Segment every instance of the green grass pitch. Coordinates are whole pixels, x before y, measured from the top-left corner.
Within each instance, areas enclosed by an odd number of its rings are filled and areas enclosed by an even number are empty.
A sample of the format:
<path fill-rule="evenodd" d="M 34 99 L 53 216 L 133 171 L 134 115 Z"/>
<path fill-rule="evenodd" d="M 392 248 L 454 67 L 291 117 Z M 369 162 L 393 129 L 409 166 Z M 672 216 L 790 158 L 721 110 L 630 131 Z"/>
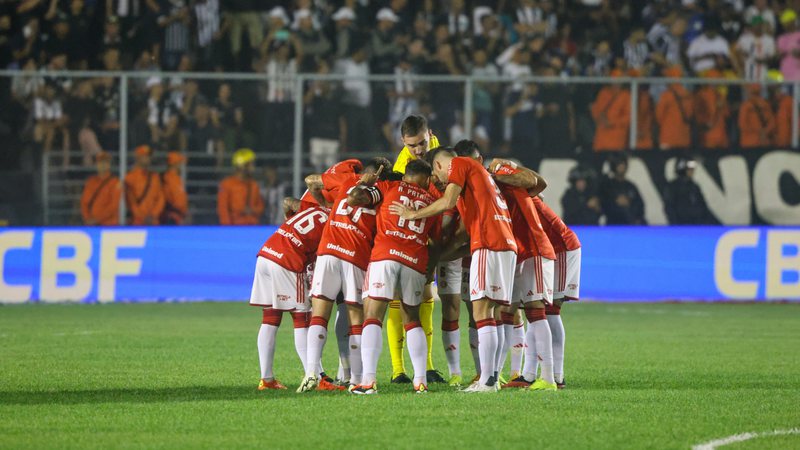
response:
<path fill-rule="evenodd" d="M 286 314 L 278 339 L 276 374 L 291 390 L 259 392 L 256 340 L 261 311 L 243 304 L 198 303 L 194 304 L 34 305 L 0 307 L 0 448 L 548 448 L 680 448 L 744 432 L 759 432 L 800 427 L 800 304 L 568 304 L 562 313 L 567 331 L 567 389 L 558 393 L 506 390 L 495 394 L 467 395 L 446 386 L 433 385 L 429 396 L 414 395 L 407 386 L 389 385 L 388 351 L 384 345 L 379 372 L 379 396 L 358 397 L 342 393 L 294 393 L 302 375 L 293 345 L 291 318 Z M 724 448 L 800 448 L 800 434 L 750 440 Z M 336 372 L 335 338 L 327 344 L 323 362 L 329 372 Z M 462 366 L 468 378 L 473 371 L 463 326 Z M 439 336 L 434 341 L 435 357 L 440 369 L 446 369 Z"/>

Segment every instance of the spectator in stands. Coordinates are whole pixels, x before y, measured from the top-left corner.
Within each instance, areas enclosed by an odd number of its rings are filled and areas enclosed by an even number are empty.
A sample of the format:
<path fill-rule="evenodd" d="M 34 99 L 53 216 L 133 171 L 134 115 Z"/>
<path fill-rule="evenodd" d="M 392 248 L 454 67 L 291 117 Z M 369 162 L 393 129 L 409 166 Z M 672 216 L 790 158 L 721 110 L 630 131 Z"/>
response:
<path fill-rule="evenodd" d="M 127 174 L 125 178 L 125 192 L 127 209 L 129 213 L 129 224 L 134 225 L 158 225 L 160 217 L 165 206 L 165 201 L 160 175 L 150 169 L 153 149 L 146 144 L 135 148 L 135 165 Z"/>
<path fill-rule="evenodd" d="M 771 35 L 775 34 L 777 20 L 774 13 L 770 6 L 770 0 L 754 0 L 752 5 L 747 8 L 744 13 L 744 21 L 750 24 L 755 17 L 761 17 L 766 25 L 766 29 L 765 32 Z"/>
<path fill-rule="evenodd" d="M 669 182 L 664 193 L 664 208 L 670 225 L 692 225 L 719 224 L 710 211 L 699 187 L 693 180 L 696 163 L 693 158 L 679 157 L 675 164 L 676 178 Z"/>
<path fill-rule="evenodd" d="M 474 51 L 483 50 L 487 55 L 487 59 L 494 60 L 500 52 L 508 46 L 508 34 L 498 18 L 489 7 L 479 7 L 475 9 L 475 35 L 473 47 Z M 484 12 L 479 12 L 480 8 L 484 8 Z"/>
<path fill-rule="evenodd" d="M 217 90 L 217 97 L 213 104 L 212 111 L 212 123 L 215 123 L 219 127 L 225 149 L 241 148 L 246 145 L 251 143 L 250 133 L 244 128 L 244 112 L 242 107 L 233 101 L 231 85 L 228 83 L 222 83 Z"/>
<path fill-rule="evenodd" d="M 772 142 L 776 127 L 775 117 L 770 104 L 761 96 L 761 85 L 757 84 L 751 84 L 746 86 L 747 99 L 742 102 L 739 110 L 738 121 L 740 136 L 739 144 L 741 148 L 752 148 L 765 147 L 769 146 Z"/>
<path fill-rule="evenodd" d="M 493 118 L 499 90 L 501 86 L 497 83 L 491 83 L 478 81 L 473 84 L 473 111 L 476 117 L 476 123 L 490 132 L 493 128 Z M 473 62 L 471 70 L 471 75 L 481 77 L 490 77 L 499 75 L 498 69 L 493 63 L 488 60 L 488 55 L 486 50 L 479 48 L 472 54 Z"/>
<path fill-rule="evenodd" d="M 118 16 L 114 15 L 110 15 L 106 18 L 103 30 L 104 33 L 100 43 L 101 49 L 101 53 L 110 48 L 120 49 L 123 42 L 121 34 L 120 20 Z"/>
<path fill-rule="evenodd" d="M 377 25 L 371 34 L 370 43 L 371 72 L 379 74 L 385 74 L 390 73 L 394 70 L 399 58 L 404 53 L 402 37 L 404 36 L 396 30 L 396 26 L 399 21 L 399 17 L 389 8 L 382 8 L 377 14 L 376 19 Z"/>
<path fill-rule="evenodd" d="M 638 189 L 635 184 L 626 179 L 628 164 L 627 158 L 623 155 L 615 155 L 609 159 L 610 172 L 603 180 L 600 185 L 599 192 L 602 208 L 608 225 L 646 225 L 647 223 L 644 217 L 644 204 Z"/>
<path fill-rule="evenodd" d="M 654 141 L 653 134 L 655 122 L 654 116 L 655 114 L 655 107 L 648 84 L 638 83 L 637 108 L 636 112 L 637 116 L 636 142 L 635 147 L 636 150 L 648 150 L 654 148 Z M 629 76 L 633 78 L 641 76 L 641 72 L 636 69 L 629 70 Z"/>
<path fill-rule="evenodd" d="M 147 122 L 150 134 L 150 142 L 159 148 L 178 148 L 182 149 L 186 147 L 185 138 L 178 127 L 180 110 L 178 106 L 169 99 L 164 93 L 164 87 L 160 78 L 153 78 L 148 81 L 149 95 L 147 106 L 148 111 L 147 116 Z"/>
<path fill-rule="evenodd" d="M 743 29 L 743 25 L 740 17 L 732 4 L 726 2 L 721 5 L 720 13 L 720 25 L 721 23 L 720 34 L 729 42 L 735 42 Z"/>
<path fill-rule="evenodd" d="M 274 139 L 278 135 L 292 136 L 293 124 L 293 104 L 295 92 L 295 82 L 294 78 L 298 71 L 298 63 L 302 58 L 302 48 L 299 40 L 285 29 L 271 30 L 270 34 L 264 41 L 262 47 L 262 66 L 264 71 L 269 77 L 263 97 L 265 101 L 264 115 L 261 119 L 261 144 L 265 146 L 269 145 L 279 152 L 286 152 L 290 150 L 291 139 Z"/>
<path fill-rule="evenodd" d="M 769 85 L 770 102 L 775 112 L 775 118 L 776 126 L 774 138 L 772 144 L 779 148 L 791 148 L 792 142 L 792 118 L 793 98 L 784 90 L 784 86 L 776 84 Z M 780 71 L 774 70 L 769 70 L 768 75 L 769 81 L 778 82 L 783 82 L 783 78 Z"/>
<path fill-rule="evenodd" d="M 780 21 L 784 31 L 778 38 L 777 43 L 777 47 L 780 58 L 780 69 L 786 81 L 795 81 L 800 80 L 800 32 L 797 25 L 797 15 L 793 10 L 787 9 L 780 15 Z"/>
<path fill-rule="evenodd" d="M 231 53 L 234 60 L 234 66 L 240 68 L 246 68 L 250 67 L 250 61 L 242 62 L 242 36 L 243 32 L 247 32 L 248 42 L 254 55 L 259 48 L 260 48 L 264 34 L 263 24 L 260 15 L 260 11 L 265 5 L 269 5 L 272 2 L 263 2 L 259 0 L 228 0 L 225 5 L 227 14 L 226 19 L 230 25 L 230 35 Z"/>
<path fill-rule="evenodd" d="M 344 5 L 334 13 L 331 18 L 335 23 L 335 27 L 333 43 L 335 50 L 335 58 L 342 59 L 350 57 L 361 45 L 357 42 L 359 38 L 355 24 L 356 16 L 354 10 Z"/>
<path fill-rule="evenodd" d="M 315 26 L 311 11 L 307 9 L 303 9 L 295 12 L 295 22 L 292 28 L 296 30 L 296 35 L 303 50 L 303 60 L 300 65 L 304 72 L 308 72 L 312 71 L 316 61 L 327 56 L 332 48 L 331 42 L 325 34 Z"/>
<path fill-rule="evenodd" d="M 691 144 L 691 127 L 693 116 L 693 97 L 677 80 L 683 74 L 679 66 L 674 66 L 664 71 L 665 76 L 676 81 L 669 84 L 666 91 L 661 95 L 656 108 L 656 120 L 659 127 L 659 147 L 663 150 L 688 148 Z"/>
<path fill-rule="evenodd" d="M 775 41 L 772 35 L 765 33 L 765 24 L 762 16 L 754 16 L 750 22 L 750 26 L 746 32 L 740 36 L 735 46 L 735 54 L 739 59 L 738 66 L 743 69 L 743 78 L 747 80 L 756 81 L 762 81 L 766 79 L 769 66 L 776 54 Z"/>
<path fill-rule="evenodd" d="M 342 101 L 344 108 L 344 116 L 346 123 L 346 133 L 342 143 L 346 151 L 367 151 L 374 142 L 374 131 L 373 120 L 370 108 L 372 97 L 370 81 L 358 78 L 370 75 L 367 49 L 364 45 L 355 50 L 349 58 L 337 61 L 334 72 L 347 76 L 342 84 Z"/>
<path fill-rule="evenodd" d="M 598 225 L 602 212 L 600 201 L 593 187 L 589 184 L 591 176 L 587 170 L 576 167 L 569 172 L 569 178 L 570 186 L 565 192 L 561 199 L 561 203 L 563 211 L 562 217 L 565 223 L 572 225 Z"/>
<path fill-rule="evenodd" d="M 233 156 L 234 174 L 224 179 L 219 185 L 217 211 L 220 225 L 254 225 L 259 223 L 264 210 L 264 204 L 260 192 L 259 184 L 253 179 L 255 154 L 251 149 L 238 149 Z"/>
<path fill-rule="evenodd" d="M 82 81 L 77 86 L 74 93 L 68 99 L 65 108 L 69 130 L 72 136 L 77 136 L 77 140 L 83 156 L 83 166 L 91 167 L 95 155 L 103 150 L 95 131 L 101 123 L 103 112 L 102 105 L 97 102 L 94 96 L 94 89 L 91 81 Z"/>
<path fill-rule="evenodd" d="M 305 90 L 304 101 L 305 122 L 309 139 L 309 152 L 310 162 L 316 173 L 321 173 L 334 164 L 339 160 L 338 156 L 342 141 L 346 135 L 346 121 L 342 115 L 343 111 L 341 103 L 330 81 L 315 81 Z M 324 75 L 331 71 L 326 60 L 320 60 L 318 74 Z"/>
<path fill-rule="evenodd" d="M 27 19 L 27 22 L 18 31 L 11 42 L 12 56 L 15 61 L 22 65 L 22 61 L 33 59 L 34 63 L 38 61 L 42 45 L 40 39 L 41 35 L 39 19 L 35 16 Z"/>
<path fill-rule="evenodd" d="M 162 175 L 162 181 L 165 204 L 161 217 L 160 222 L 167 225 L 181 225 L 187 223 L 188 213 L 188 200 L 181 173 L 185 168 L 186 157 L 179 152 L 172 151 L 167 154 L 167 169 Z"/>
<path fill-rule="evenodd" d="M 686 20 L 679 16 L 673 13 L 666 16 L 653 27 L 648 34 L 648 39 L 654 51 L 651 53 L 651 57 L 657 65 L 657 69 L 663 69 L 672 66 L 685 66 L 684 58 L 684 54 L 682 50 L 683 38 L 687 28 Z"/>
<path fill-rule="evenodd" d="M 196 36 L 198 67 L 204 70 L 213 70 L 222 67 L 222 40 L 228 30 L 230 24 L 228 21 L 222 22 L 219 4 L 219 0 L 196 0 L 192 7 L 194 18 Z"/>
<path fill-rule="evenodd" d="M 172 70 L 176 69 L 181 58 L 189 49 L 190 41 L 190 29 L 191 17 L 190 12 L 185 0 L 162 0 L 160 6 L 160 14 L 158 18 L 158 24 L 163 30 L 164 41 L 163 46 L 162 63 L 164 70 Z"/>
<path fill-rule="evenodd" d="M 89 177 L 84 187 L 80 202 L 83 224 L 90 226 L 97 225 L 102 226 L 119 225 L 119 204 L 121 193 L 121 188 L 119 179 L 111 173 L 111 154 L 102 151 L 93 155 L 96 163 L 97 174 Z"/>
<path fill-rule="evenodd" d="M 630 36 L 623 44 L 622 51 L 627 69 L 635 69 L 641 71 L 645 70 L 645 66 L 650 62 L 651 47 L 647 41 L 645 31 L 641 26 L 636 26 L 631 32 Z"/>
<path fill-rule="evenodd" d="M 540 147 L 545 154 L 564 156 L 574 150 L 576 141 L 576 121 L 574 109 L 567 86 L 560 83 L 542 83 L 539 88 L 539 100 L 543 106 L 539 123 L 540 134 L 541 138 Z M 539 69 L 539 75 L 546 77 L 556 77 L 555 68 L 548 66 Z"/>
<path fill-rule="evenodd" d="M 719 21 L 715 18 L 708 16 L 704 24 L 703 34 L 694 39 L 690 44 L 687 50 L 687 55 L 690 61 L 691 67 L 695 74 L 701 75 L 705 71 L 715 68 L 719 70 L 723 70 L 730 65 L 736 63 L 736 59 L 731 59 L 730 44 L 724 37 L 719 34 Z"/>
<path fill-rule="evenodd" d="M 0 9 L 0 69 L 7 69 L 13 60 L 12 41 L 13 37 L 11 15 Z"/>
<path fill-rule="evenodd" d="M 537 96 L 539 90 L 536 84 L 525 84 L 521 91 L 511 91 L 507 97 L 507 105 L 504 112 L 509 133 L 506 137 L 508 144 L 507 151 L 511 151 L 515 157 L 526 160 L 538 150 L 540 138 L 539 133 L 538 120 L 543 110 L 542 104 L 538 102 Z"/>
<path fill-rule="evenodd" d="M 628 132 L 630 124 L 631 114 L 630 106 L 631 106 L 630 92 L 623 84 L 613 83 L 602 88 L 590 109 L 596 126 L 593 147 L 594 151 L 620 151 L 628 148 Z M 611 74 L 612 79 L 622 77 L 622 70 L 616 69 Z"/>
<path fill-rule="evenodd" d="M 459 41 L 465 39 L 470 28 L 470 19 L 466 13 L 464 0 L 451 0 L 450 6 L 442 19 L 442 22 L 446 23 L 449 34 Z"/>
<path fill-rule="evenodd" d="M 699 147 L 707 149 L 727 149 L 729 145 L 727 123 L 730 116 L 730 112 L 726 96 L 720 90 L 720 86 L 706 84 L 699 86 L 694 96 L 695 125 L 696 123 Z M 711 69 L 705 73 L 704 77 L 711 79 L 722 78 L 722 73 L 715 69 Z"/>
<path fill-rule="evenodd" d="M 265 224 L 282 224 L 284 220 L 283 200 L 286 198 L 289 186 L 287 182 L 280 180 L 278 172 L 274 166 L 270 166 L 265 168 L 263 172 L 264 178 L 264 185 L 261 191 L 261 195 L 264 199 L 265 209 Z"/>
<path fill-rule="evenodd" d="M 218 126 L 214 124 L 209 106 L 204 103 L 199 103 L 194 114 L 194 119 L 188 131 L 187 148 L 190 152 L 196 152 L 204 154 L 215 159 L 217 168 L 221 168 L 223 163 L 225 151 L 225 144 L 222 138 L 222 134 Z"/>
<path fill-rule="evenodd" d="M 65 170 L 69 164 L 70 138 L 68 129 L 66 125 L 66 118 L 63 113 L 62 102 L 59 94 L 60 90 L 56 79 L 48 78 L 40 92 L 35 98 L 33 104 L 33 115 L 35 122 L 33 133 L 34 142 L 41 145 L 42 151 L 47 155 L 52 149 L 56 139 L 60 137 L 62 146 L 62 166 Z"/>

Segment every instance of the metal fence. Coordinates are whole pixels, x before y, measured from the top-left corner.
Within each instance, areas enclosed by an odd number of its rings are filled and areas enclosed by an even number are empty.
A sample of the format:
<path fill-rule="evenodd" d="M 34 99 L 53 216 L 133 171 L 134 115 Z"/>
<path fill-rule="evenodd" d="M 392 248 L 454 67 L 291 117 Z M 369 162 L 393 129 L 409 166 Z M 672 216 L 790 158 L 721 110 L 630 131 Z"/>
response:
<path fill-rule="evenodd" d="M 248 146 L 256 151 L 263 192 L 278 199 L 280 193 L 299 197 L 303 190 L 302 176 L 346 157 L 388 156 L 391 160 L 400 148 L 399 123 L 408 113 L 424 113 L 444 145 L 466 137 L 479 141 L 489 154 L 513 157 L 535 166 L 541 156 L 589 157 L 602 151 L 664 148 L 669 138 L 661 132 L 669 125 L 659 122 L 664 98 L 673 97 L 673 122 L 676 106 L 689 136 L 678 140 L 691 150 L 704 152 L 710 128 L 723 126 L 715 147 L 736 148 L 746 143 L 744 139 L 753 127 L 765 130 L 763 146 L 798 148 L 798 84 L 763 83 L 756 85 L 741 80 L 719 79 L 500 77 L 401 74 L 354 77 L 330 73 L 302 74 L 277 79 L 259 73 L 23 72 L 2 71 L 0 76 L 3 104 L 9 105 L 13 125 L 4 146 L 17 154 L 17 166 L 36 174 L 42 223 L 52 225 L 80 224 L 79 198 L 85 179 L 93 170 L 91 155 L 101 148 L 114 154 L 113 167 L 123 181 L 132 163 L 132 148 L 145 143 L 156 149 L 154 170 L 162 170 L 166 151 L 178 151 L 189 157 L 184 176 L 193 224 L 216 224 L 216 192 L 219 181 L 231 172 L 230 157 L 235 149 Z M 752 97 L 764 98 L 751 119 L 744 110 Z M 126 223 L 125 195 L 120 202 L 120 223 Z M 274 222 L 275 217 L 264 217 L 264 223 Z"/>

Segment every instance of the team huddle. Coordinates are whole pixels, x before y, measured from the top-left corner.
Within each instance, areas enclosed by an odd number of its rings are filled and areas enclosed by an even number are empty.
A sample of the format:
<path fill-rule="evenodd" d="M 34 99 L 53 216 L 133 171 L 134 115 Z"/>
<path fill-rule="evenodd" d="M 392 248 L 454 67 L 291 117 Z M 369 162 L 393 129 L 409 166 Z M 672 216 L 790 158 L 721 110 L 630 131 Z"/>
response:
<path fill-rule="evenodd" d="M 297 391 L 340 390 L 362 395 L 377 394 L 377 367 L 382 348 L 385 317 L 392 358 L 392 382 L 411 382 L 415 393 L 427 393 L 429 382 L 447 382 L 453 386 L 467 385 L 462 392 L 495 392 L 502 387 L 553 390 L 564 387 L 564 330 L 559 311 L 564 301 L 578 300 L 581 250 L 578 238 L 539 197 L 547 184 L 540 175 L 511 161 L 495 159 L 486 168 L 477 143 L 463 140 L 453 147 L 441 147 L 422 116 L 412 115 L 405 119 L 400 130 L 405 146 L 394 166 L 385 158 L 341 161 L 323 173 L 306 176 L 307 191 L 301 199 L 288 198 L 283 202 L 287 220 L 265 243 L 258 254 L 250 304 L 263 307 L 263 321 L 257 337 L 261 376 L 259 389 L 286 389 L 274 376 L 273 367 L 276 334 L 284 311 L 291 311 L 294 325 L 295 348 L 306 373 Z M 431 365 L 432 299 L 437 291 L 442 305 L 442 340 L 451 379 L 445 381 Z M 462 383 L 459 321 L 462 299 L 469 317 L 469 339 L 476 375 L 471 382 Z M 328 323 L 335 308 L 340 365 L 336 379 L 326 375 L 320 358 L 328 336 Z M 402 361 L 402 343 L 407 343 L 414 378 L 406 377 Z M 511 352 L 510 382 L 502 379 L 503 365 Z"/>

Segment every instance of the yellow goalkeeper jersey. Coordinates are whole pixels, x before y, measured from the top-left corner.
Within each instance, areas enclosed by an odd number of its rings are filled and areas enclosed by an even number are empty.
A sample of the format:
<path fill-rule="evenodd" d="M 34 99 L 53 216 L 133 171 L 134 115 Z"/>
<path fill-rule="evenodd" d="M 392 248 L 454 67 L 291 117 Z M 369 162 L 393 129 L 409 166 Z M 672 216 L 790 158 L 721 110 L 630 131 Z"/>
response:
<path fill-rule="evenodd" d="M 405 145 L 398 156 L 393 168 L 395 172 L 405 173 L 406 167 L 409 161 L 415 160 L 418 158 L 412 154 L 408 148 Z M 439 147 L 440 145 L 438 139 L 435 135 L 431 135 L 428 148 L 429 151 Z"/>

